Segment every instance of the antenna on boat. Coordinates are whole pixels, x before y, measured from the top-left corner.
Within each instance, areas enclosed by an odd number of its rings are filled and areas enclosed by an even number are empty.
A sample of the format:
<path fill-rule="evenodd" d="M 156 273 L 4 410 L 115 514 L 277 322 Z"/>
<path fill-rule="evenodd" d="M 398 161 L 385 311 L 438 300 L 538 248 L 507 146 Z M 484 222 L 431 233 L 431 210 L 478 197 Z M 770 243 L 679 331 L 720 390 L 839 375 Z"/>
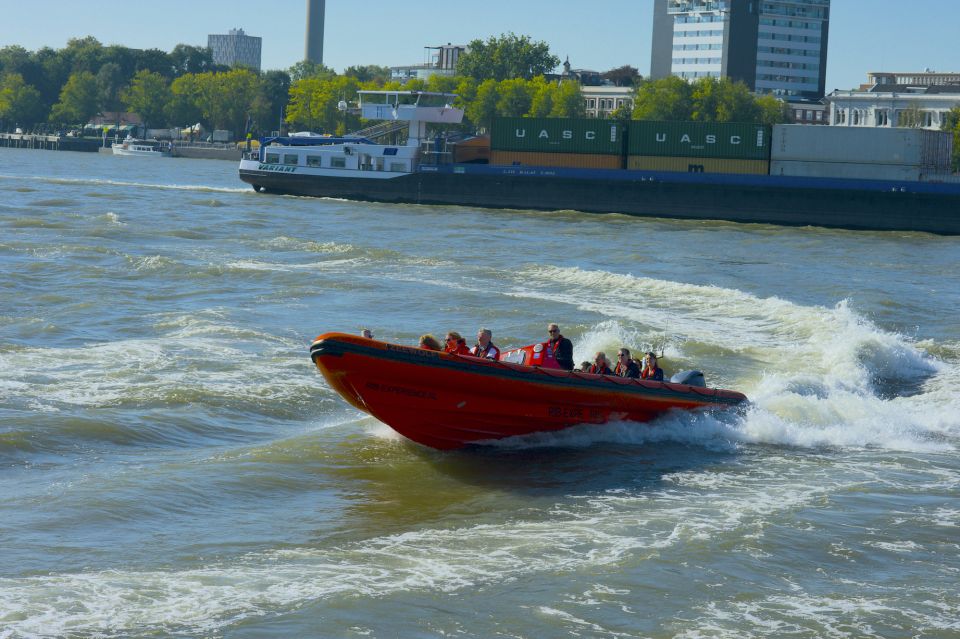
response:
<path fill-rule="evenodd" d="M 651 351 L 656 355 L 658 360 L 662 359 L 664 358 L 665 348 L 668 343 L 668 337 L 665 332 L 660 338 L 651 343 Z M 656 353 L 659 349 L 659 354 Z"/>

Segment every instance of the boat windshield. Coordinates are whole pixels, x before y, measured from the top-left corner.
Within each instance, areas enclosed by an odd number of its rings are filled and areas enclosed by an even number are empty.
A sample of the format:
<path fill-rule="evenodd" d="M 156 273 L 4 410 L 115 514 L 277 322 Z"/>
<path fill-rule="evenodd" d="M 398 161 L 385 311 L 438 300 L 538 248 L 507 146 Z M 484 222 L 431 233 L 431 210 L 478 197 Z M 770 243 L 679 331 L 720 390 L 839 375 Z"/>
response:
<path fill-rule="evenodd" d="M 457 94 L 408 91 L 359 91 L 361 103 L 374 104 L 411 105 L 425 107 L 445 107 L 451 105 Z"/>

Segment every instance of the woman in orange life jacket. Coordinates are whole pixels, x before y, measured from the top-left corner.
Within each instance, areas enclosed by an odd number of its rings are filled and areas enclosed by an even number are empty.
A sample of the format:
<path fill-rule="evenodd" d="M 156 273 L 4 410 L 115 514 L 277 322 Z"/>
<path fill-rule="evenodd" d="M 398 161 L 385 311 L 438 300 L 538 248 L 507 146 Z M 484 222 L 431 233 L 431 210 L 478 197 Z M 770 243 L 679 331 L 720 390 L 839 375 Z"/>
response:
<path fill-rule="evenodd" d="M 549 340 L 543 344 L 543 348 L 545 360 L 554 360 L 559 368 L 570 371 L 574 369 L 573 350 L 572 342 L 561 335 L 557 324 L 551 322 L 548 327 Z"/>
<path fill-rule="evenodd" d="M 499 348 L 494 345 L 491 340 L 492 336 L 492 332 L 490 329 L 482 328 L 478 331 L 477 339 L 477 343 L 470 351 L 470 355 L 486 359 L 491 359 L 495 361 L 499 360 L 500 354 Z"/>
<path fill-rule="evenodd" d="M 590 366 L 589 372 L 593 374 L 611 375 L 614 372 L 609 367 L 605 353 L 599 351 L 596 355 L 594 364 Z"/>
<path fill-rule="evenodd" d="M 467 346 L 465 338 L 464 340 L 459 333 L 454 331 L 447 332 L 445 339 L 445 352 L 448 353 L 460 355 L 471 355 L 470 348 Z"/>
<path fill-rule="evenodd" d="M 625 348 L 621 348 L 618 353 L 618 361 L 614 370 L 614 374 L 621 377 L 634 378 L 640 377 L 640 367 L 635 361 L 630 358 L 630 351 Z"/>
<path fill-rule="evenodd" d="M 657 364 L 657 359 L 654 353 L 648 352 L 646 355 L 646 363 L 641 375 L 641 379 L 648 379 L 654 381 L 664 381 L 664 374 L 662 369 Z"/>

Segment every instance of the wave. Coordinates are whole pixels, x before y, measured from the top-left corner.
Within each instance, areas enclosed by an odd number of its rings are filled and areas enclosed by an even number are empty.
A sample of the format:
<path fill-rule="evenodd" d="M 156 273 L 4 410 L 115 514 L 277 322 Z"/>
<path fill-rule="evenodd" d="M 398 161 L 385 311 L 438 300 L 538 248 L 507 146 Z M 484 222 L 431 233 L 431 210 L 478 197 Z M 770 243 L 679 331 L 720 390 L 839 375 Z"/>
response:
<path fill-rule="evenodd" d="M 220 193 L 240 193 L 256 195 L 251 189 L 238 187 L 221 187 L 208 185 L 186 184 L 163 184 L 94 178 L 71 178 L 40 176 L 20 176 L 0 174 L 0 179 L 20 180 L 30 180 L 49 184 L 78 185 L 132 187 L 139 189 L 150 189 Z M 54 204 L 44 201 L 35 204 L 45 206 L 65 206 L 76 202 L 71 200 L 56 200 Z"/>
<path fill-rule="evenodd" d="M 658 432 L 680 441 L 724 441 L 798 446 L 881 447 L 902 450 L 954 450 L 960 443 L 960 368 L 955 349 L 883 330 L 854 310 L 846 299 L 831 307 L 805 306 L 775 297 L 761 298 L 742 291 L 573 268 L 531 266 L 517 274 L 521 283 L 506 294 L 567 303 L 611 318 L 586 328 L 575 342 L 575 361 L 591 360 L 598 350 L 610 355 L 623 345 L 638 353 L 660 345 L 666 355 L 661 363 L 669 373 L 694 367 L 705 371 L 709 385 L 741 390 L 752 400 L 751 410 L 733 422 L 698 417 L 674 416 L 658 421 Z M 571 445 L 614 438 L 644 443 L 648 437 L 660 437 L 634 425 L 613 425 L 603 433 L 585 429 L 514 442 L 509 445 Z"/>
<path fill-rule="evenodd" d="M 63 415 L 43 422 L 57 434 L 120 443 L 144 441 L 177 443 L 182 440 L 183 430 L 193 430 L 189 424 L 178 426 L 177 411 L 197 412 L 199 422 L 205 408 L 214 414 L 223 412 L 276 419 L 290 419 L 316 414 L 318 403 L 332 399 L 332 394 L 317 378 L 306 355 L 307 339 L 276 335 L 261 330 L 232 324 L 221 312 L 205 312 L 192 315 L 164 314 L 152 318 L 157 337 L 124 339 L 78 345 L 25 346 L 0 351 L 0 392 L 8 409 Z M 136 408 L 138 418 L 129 421 L 114 410 Z M 156 423 L 152 413 L 161 410 L 170 415 L 169 422 Z M 223 419 L 201 425 L 200 430 L 217 431 Z"/>

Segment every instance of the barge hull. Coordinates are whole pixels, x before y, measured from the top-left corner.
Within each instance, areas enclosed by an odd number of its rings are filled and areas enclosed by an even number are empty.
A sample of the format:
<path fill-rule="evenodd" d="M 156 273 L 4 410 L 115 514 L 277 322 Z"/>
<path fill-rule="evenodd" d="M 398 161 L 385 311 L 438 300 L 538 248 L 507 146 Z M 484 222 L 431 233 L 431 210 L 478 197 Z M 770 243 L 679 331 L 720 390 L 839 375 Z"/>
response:
<path fill-rule="evenodd" d="M 243 162 L 239 173 L 242 180 L 265 192 L 393 203 L 446 205 L 537 210 L 575 210 L 593 213 L 617 213 L 637 216 L 869 230 L 926 232 L 949 235 L 960 234 L 960 185 L 856 180 L 787 178 L 772 176 L 701 174 L 674 174 L 628 171 L 503 167 L 476 165 L 429 167 L 388 179 L 373 179 L 258 170 L 256 162 Z"/>

